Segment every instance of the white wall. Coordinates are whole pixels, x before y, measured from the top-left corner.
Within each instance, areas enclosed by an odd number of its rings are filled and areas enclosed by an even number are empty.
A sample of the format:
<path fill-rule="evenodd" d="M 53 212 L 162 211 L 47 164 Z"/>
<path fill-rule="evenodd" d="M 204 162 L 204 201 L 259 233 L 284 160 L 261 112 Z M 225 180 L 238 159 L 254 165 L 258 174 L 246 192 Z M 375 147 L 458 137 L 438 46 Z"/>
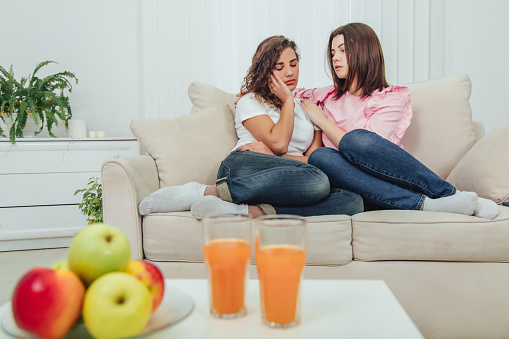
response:
<path fill-rule="evenodd" d="M 136 118 L 173 117 L 188 113 L 191 108 L 186 89 L 191 81 L 201 81 L 231 92 L 237 92 L 258 42 L 271 35 L 282 34 L 297 41 L 301 54 L 301 87 L 314 87 L 331 84 L 326 72 L 324 55 L 330 30 L 351 21 L 362 21 L 372 26 L 381 39 L 386 59 L 388 80 L 393 84 L 403 84 L 467 72 L 473 80 L 472 106 L 474 119 L 483 122 L 488 130 L 508 121 L 503 100 L 509 69 L 506 65 L 509 54 L 509 47 L 505 42 L 509 26 L 504 16 L 509 10 L 509 2 L 502 0 L 282 0 L 73 0 L 0 0 L 0 14 L 2 18 L 0 65 L 7 68 L 13 63 L 16 76 L 27 75 L 38 62 L 49 59 L 58 61 L 59 65 L 48 67 L 49 72 L 65 70 L 75 72 L 80 81 L 70 96 L 74 117 L 86 119 L 89 130 L 105 130 L 108 136 L 130 136 L 129 121 Z"/>

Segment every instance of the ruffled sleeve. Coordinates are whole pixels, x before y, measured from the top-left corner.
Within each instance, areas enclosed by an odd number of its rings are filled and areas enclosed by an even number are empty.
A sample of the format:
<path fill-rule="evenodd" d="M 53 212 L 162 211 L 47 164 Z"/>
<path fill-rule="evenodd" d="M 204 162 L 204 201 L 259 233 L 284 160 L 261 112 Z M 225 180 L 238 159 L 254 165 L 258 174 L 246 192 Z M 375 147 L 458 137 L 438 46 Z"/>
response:
<path fill-rule="evenodd" d="M 308 99 L 317 105 L 321 106 L 321 105 L 327 97 L 334 94 L 334 87 L 332 84 L 331 86 L 309 89 L 299 88 L 295 89 L 292 93 L 295 98 L 302 99 Z"/>
<path fill-rule="evenodd" d="M 381 91 L 377 91 L 371 95 L 367 105 L 365 113 L 367 119 L 365 129 L 376 133 L 401 147 L 400 141 L 411 123 L 412 115 L 412 109 L 410 99 L 410 93 L 408 88 L 403 86 L 390 86 Z"/>

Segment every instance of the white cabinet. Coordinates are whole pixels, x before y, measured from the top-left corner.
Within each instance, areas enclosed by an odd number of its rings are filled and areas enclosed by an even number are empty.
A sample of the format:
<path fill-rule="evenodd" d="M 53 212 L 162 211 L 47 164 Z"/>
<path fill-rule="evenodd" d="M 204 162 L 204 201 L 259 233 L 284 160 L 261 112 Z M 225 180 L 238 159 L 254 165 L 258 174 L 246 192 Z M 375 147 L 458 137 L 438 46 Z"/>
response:
<path fill-rule="evenodd" d="M 87 225 L 86 217 L 80 213 L 78 206 L 81 201 L 81 195 L 74 196 L 75 190 L 85 188 L 90 177 L 100 177 L 100 170 L 103 162 L 113 158 L 135 156 L 140 154 L 140 145 L 135 139 L 123 138 L 94 138 L 73 140 L 64 138 L 26 138 L 17 140 L 14 146 L 4 139 L 0 140 L 0 251 L 44 248 L 67 247 L 75 234 Z"/>

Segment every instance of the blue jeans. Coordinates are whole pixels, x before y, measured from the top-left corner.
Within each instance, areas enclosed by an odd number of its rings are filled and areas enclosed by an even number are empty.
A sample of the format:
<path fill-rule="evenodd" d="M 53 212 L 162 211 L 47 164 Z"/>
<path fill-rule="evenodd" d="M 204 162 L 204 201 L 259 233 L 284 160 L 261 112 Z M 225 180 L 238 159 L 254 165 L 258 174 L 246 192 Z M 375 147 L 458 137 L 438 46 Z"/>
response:
<path fill-rule="evenodd" d="M 326 175 L 317 168 L 306 163 L 287 158 L 248 151 L 233 151 L 223 160 L 218 171 L 216 185 L 221 199 L 239 204 L 257 205 L 267 214 L 291 214 L 305 216 L 340 214 L 352 215 L 363 211 L 362 198 L 357 194 L 341 189 L 330 189 L 330 184 Z"/>
<path fill-rule="evenodd" d="M 426 196 L 433 199 L 453 195 L 456 191 L 455 187 L 442 179 L 410 154 L 400 147 L 372 132 L 361 129 L 357 129 L 345 134 L 339 143 L 338 150 L 324 147 L 315 150 L 309 158 L 309 163 L 317 167 L 327 174 L 333 187 L 341 187 L 361 195 L 366 203 L 388 208 L 411 210 L 420 210 Z"/>

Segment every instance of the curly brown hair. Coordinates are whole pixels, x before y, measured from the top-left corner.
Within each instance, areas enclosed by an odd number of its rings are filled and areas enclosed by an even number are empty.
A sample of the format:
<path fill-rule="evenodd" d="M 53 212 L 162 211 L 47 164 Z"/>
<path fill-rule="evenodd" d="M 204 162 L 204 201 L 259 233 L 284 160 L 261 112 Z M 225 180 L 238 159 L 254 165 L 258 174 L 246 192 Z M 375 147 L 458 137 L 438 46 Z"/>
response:
<path fill-rule="evenodd" d="M 352 90 L 361 90 L 361 97 L 369 96 L 375 90 L 381 90 L 389 86 L 385 76 L 385 68 L 383 52 L 380 42 L 374 30 L 368 25 L 361 23 L 350 23 L 334 30 L 330 35 L 327 50 L 327 59 L 333 79 L 337 98 L 341 97 L 345 92 L 349 90 L 355 78 L 357 77 L 357 87 Z M 345 49 L 349 72 L 347 79 L 341 79 L 336 76 L 332 59 L 331 45 L 334 38 L 339 35 L 344 35 Z"/>
<path fill-rule="evenodd" d="M 295 42 L 281 35 L 270 37 L 264 40 L 259 44 L 255 53 L 252 59 L 252 64 L 249 69 L 247 74 L 244 79 L 240 92 L 241 96 L 253 92 L 258 100 L 270 106 L 273 106 L 279 109 L 283 106 L 280 99 L 271 92 L 269 88 L 270 75 L 283 51 L 288 48 L 292 48 L 297 56 L 297 61 L 299 60 L 299 56 Z"/>

